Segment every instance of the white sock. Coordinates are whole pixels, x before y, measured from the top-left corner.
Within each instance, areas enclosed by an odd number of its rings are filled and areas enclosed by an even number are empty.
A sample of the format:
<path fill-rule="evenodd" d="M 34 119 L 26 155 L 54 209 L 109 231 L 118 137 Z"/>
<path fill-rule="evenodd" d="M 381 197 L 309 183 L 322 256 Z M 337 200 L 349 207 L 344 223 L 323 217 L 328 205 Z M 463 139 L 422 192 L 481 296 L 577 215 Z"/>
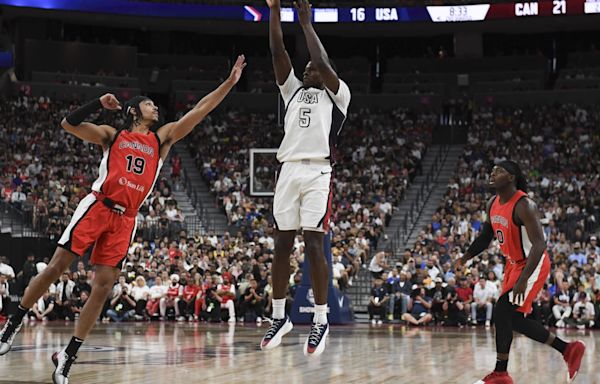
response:
<path fill-rule="evenodd" d="M 328 323 L 327 314 L 327 304 L 319 305 L 315 304 L 314 309 L 315 307 L 313 322 L 317 324 L 326 324 Z"/>
<path fill-rule="evenodd" d="M 285 316 L 285 310 L 286 298 L 282 298 L 284 299 L 273 299 L 272 301 L 273 313 L 273 319 L 283 319 Z"/>

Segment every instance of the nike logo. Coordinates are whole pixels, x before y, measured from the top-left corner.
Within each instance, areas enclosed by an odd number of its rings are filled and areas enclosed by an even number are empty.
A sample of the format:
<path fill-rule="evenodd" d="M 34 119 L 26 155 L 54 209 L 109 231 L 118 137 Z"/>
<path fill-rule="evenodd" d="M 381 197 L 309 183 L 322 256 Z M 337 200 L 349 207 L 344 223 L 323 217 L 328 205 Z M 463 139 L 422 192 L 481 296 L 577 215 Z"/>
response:
<path fill-rule="evenodd" d="M 327 171 L 329 172 L 325 172 L 321 171 L 322 176 L 323 175 L 331 173 L 332 172 Z"/>
<path fill-rule="evenodd" d="M 344 297 L 340 298 L 342 299 L 338 299 L 338 302 L 341 309 L 343 307 Z"/>

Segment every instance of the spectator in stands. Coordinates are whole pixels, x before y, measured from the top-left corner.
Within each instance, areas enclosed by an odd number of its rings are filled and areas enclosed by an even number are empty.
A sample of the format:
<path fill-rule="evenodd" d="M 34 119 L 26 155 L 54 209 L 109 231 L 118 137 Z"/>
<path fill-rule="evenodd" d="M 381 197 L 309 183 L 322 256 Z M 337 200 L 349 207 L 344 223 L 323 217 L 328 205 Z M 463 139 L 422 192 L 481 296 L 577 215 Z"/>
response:
<path fill-rule="evenodd" d="M 30 320 L 34 321 L 37 320 L 43 321 L 54 320 L 56 319 L 56 315 L 54 312 L 54 298 L 51 294 L 50 291 L 46 291 L 40 299 L 34 304 L 32 308 L 29 312 Z"/>
<path fill-rule="evenodd" d="M 147 313 L 151 318 L 158 315 L 159 308 L 161 300 L 166 297 L 168 287 L 164 285 L 160 276 L 157 276 L 154 281 L 154 285 L 150 288 L 149 297 L 146 308 Z"/>
<path fill-rule="evenodd" d="M 131 294 L 132 297 L 135 302 L 135 314 L 134 316 L 136 320 L 142 320 L 146 318 L 146 309 L 147 305 L 150 295 L 150 289 L 147 285 L 144 276 L 139 275 L 135 280 L 135 285 L 132 287 Z"/>
<path fill-rule="evenodd" d="M 575 322 L 578 329 L 592 328 L 595 324 L 595 309 L 593 304 L 589 301 L 587 293 L 581 292 L 579 295 L 577 300 L 573 307 L 573 318 Z"/>
<path fill-rule="evenodd" d="M 136 305 L 135 301 L 131 295 L 127 286 L 122 286 L 120 291 L 111 299 L 110 305 L 110 309 L 108 309 L 106 315 L 114 322 L 120 322 L 129 320 L 134 318 Z"/>
<path fill-rule="evenodd" d="M 455 289 L 461 302 L 463 303 L 464 309 L 467 315 L 471 315 L 471 307 L 473 300 L 473 289 L 469 285 L 468 279 L 464 276 L 460 278 L 460 286 Z"/>
<path fill-rule="evenodd" d="M 374 285 L 371 291 L 371 296 L 370 301 L 368 307 L 369 318 L 373 324 L 382 324 L 384 320 L 387 320 L 387 310 L 389 298 L 389 294 L 388 289 L 383 286 L 383 281 L 381 277 L 376 277 L 374 281 Z M 379 319 L 377 321 L 374 317 L 375 315 L 379 315 Z"/>
<path fill-rule="evenodd" d="M 407 324 L 420 325 L 426 325 L 433 320 L 431 313 L 432 303 L 432 299 L 425 294 L 425 288 L 413 284 L 411 296 L 408 306 L 408 312 L 403 315 L 402 318 Z"/>
<path fill-rule="evenodd" d="M 26 286 L 28 285 L 30 280 L 36 275 L 37 275 L 37 269 L 35 259 L 35 255 L 30 253 L 31 254 L 28 254 L 22 270 L 23 285 Z"/>
<path fill-rule="evenodd" d="M 257 325 L 262 325 L 262 320 L 264 307 L 266 303 L 264 293 L 260 288 L 254 278 L 251 278 L 248 286 L 240 299 L 240 315 L 243 320 L 249 319 L 250 312 L 253 312 L 256 319 Z"/>
<path fill-rule="evenodd" d="M 127 280 L 125 275 L 121 274 L 118 279 L 118 283 L 113 287 L 112 293 L 112 297 L 116 296 L 123 291 L 124 287 L 129 293 L 131 289 L 131 285 L 127 283 Z"/>
<path fill-rule="evenodd" d="M 446 299 L 443 304 L 442 308 L 444 312 L 445 316 L 441 324 L 451 326 L 457 325 L 461 327 L 467 324 L 467 318 L 463 303 L 461 302 L 455 289 L 455 288 L 448 286 Z"/>
<path fill-rule="evenodd" d="M 10 265 L 7 257 L 5 256 L 0 256 L 0 274 L 4 275 L 7 279 L 9 282 L 15 278 L 15 274 L 14 270 Z"/>
<path fill-rule="evenodd" d="M 334 285 L 342 291 L 346 289 L 348 281 L 348 274 L 346 268 L 342 262 L 342 255 L 337 255 L 339 256 L 334 256 L 333 261 L 332 269 Z"/>
<path fill-rule="evenodd" d="M 186 279 L 182 279 L 181 283 L 184 286 L 181 300 L 179 302 L 179 311 L 181 316 L 185 317 L 189 321 L 194 321 L 196 296 L 197 296 L 200 290 L 200 286 L 197 284 L 202 281 L 200 281 L 200 274 L 197 273 L 193 281 L 187 281 Z"/>
<path fill-rule="evenodd" d="M 78 298 L 72 302 L 71 308 L 71 312 L 74 314 L 75 320 L 79 317 L 82 310 L 89 297 L 90 292 L 88 291 L 81 291 L 81 292 Z"/>
<path fill-rule="evenodd" d="M 387 260 L 385 252 L 381 251 L 376 253 L 373 257 L 371 261 L 369 266 L 369 270 L 374 278 L 381 277 L 381 275 L 385 270 L 389 269 L 389 265 L 387 264 Z"/>
<path fill-rule="evenodd" d="M 471 306 L 471 320 L 473 325 L 477 325 L 477 312 L 480 310 L 485 309 L 486 313 L 485 322 L 486 329 L 490 327 L 492 316 L 493 306 L 499 295 L 496 285 L 486 279 L 485 275 L 481 275 L 479 282 L 475 286 L 473 293 L 473 302 Z"/>
<path fill-rule="evenodd" d="M 552 313 L 552 296 L 548 288 L 547 284 L 545 284 L 543 289 L 540 291 L 533 304 L 533 308 L 532 317 L 536 320 L 546 325 L 548 323 L 548 319 Z"/>
<path fill-rule="evenodd" d="M 428 296 L 432 297 L 432 305 L 431 312 L 434 319 L 436 323 L 440 323 L 444 317 L 444 312 L 443 305 L 447 298 L 447 289 L 446 291 L 447 284 L 442 281 L 444 280 L 440 277 L 436 277 L 434 280 L 435 285 L 433 289 L 429 292 Z"/>
<path fill-rule="evenodd" d="M 572 311 L 571 302 L 573 298 L 573 292 L 570 290 L 568 281 L 566 280 L 562 282 L 562 283 L 554 296 L 554 304 L 552 308 L 552 311 L 556 320 L 556 326 L 563 329 L 566 325 L 564 321 L 570 318 Z"/>
<path fill-rule="evenodd" d="M 573 263 L 573 262 L 577 262 L 579 266 L 583 266 L 583 265 L 587 264 L 587 258 L 585 254 L 581 251 L 581 244 L 580 242 L 576 242 L 573 246 L 573 253 L 569 255 L 568 260 Z"/>
<path fill-rule="evenodd" d="M 16 189 L 12 192 L 10 200 L 12 205 L 19 210 L 21 210 L 22 206 L 26 199 L 26 195 L 23 191 L 22 186 L 18 185 Z"/>
<path fill-rule="evenodd" d="M 73 294 L 75 288 L 75 284 L 70 278 L 70 273 L 65 271 L 61 277 L 60 282 L 56 286 L 55 306 L 54 311 L 58 318 L 68 320 L 74 320 L 74 315 L 71 310 Z"/>
<path fill-rule="evenodd" d="M 236 319 L 235 307 L 236 293 L 235 285 L 230 282 L 231 277 L 229 273 L 222 275 L 223 283 L 217 285 L 217 289 L 214 296 L 220 303 L 221 309 L 227 309 L 228 313 L 228 319 L 229 323 L 235 323 Z M 266 275 L 265 277 L 265 285 L 266 283 Z M 262 305 L 264 306 L 264 302 Z"/>
<path fill-rule="evenodd" d="M 160 310 L 161 320 L 167 320 L 167 310 L 170 308 L 174 308 L 175 312 L 175 318 L 179 321 L 183 321 L 179 312 L 179 308 L 178 303 L 181 298 L 183 294 L 183 286 L 179 282 L 181 277 L 177 274 L 172 274 L 170 277 L 171 284 L 167 287 L 167 291 L 165 296 L 160 299 L 160 305 L 159 303 Z"/>
<path fill-rule="evenodd" d="M 5 317 L 6 313 L 5 309 L 7 305 L 8 301 L 8 298 L 10 294 L 9 289 L 9 285 L 6 276 L 0 273 L 0 317 Z"/>

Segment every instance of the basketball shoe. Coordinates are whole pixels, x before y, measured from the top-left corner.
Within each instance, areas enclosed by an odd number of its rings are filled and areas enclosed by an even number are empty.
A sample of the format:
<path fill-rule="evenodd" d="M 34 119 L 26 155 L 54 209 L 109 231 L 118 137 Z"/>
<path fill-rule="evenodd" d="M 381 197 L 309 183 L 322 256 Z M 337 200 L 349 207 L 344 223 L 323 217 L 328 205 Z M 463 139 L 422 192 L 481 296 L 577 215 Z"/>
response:
<path fill-rule="evenodd" d="M 22 321 L 18 324 L 9 319 L 5 324 L 3 328 L 0 332 L 0 356 L 5 354 L 9 352 L 15 337 L 20 330 L 22 326 L 23 322 Z"/>
<path fill-rule="evenodd" d="M 578 373 L 581 363 L 586 347 L 583 341 L 578 340 L 568 344 L 563 354 L 563 357 L 568 366 L 568 371 L 567 382 L 570 383 L 574 380 Z"/>
<path fill-rule="evenodd" d="M 513 381 L 511 377 L 508 373 L 509 372 L 501 372 L 493 371 L 493 372 L 489 374 L 481 380 L 480 380 L 473 384 L 513 384 Z"/>
<path fill-rule="evenodd" d="M 269 350 L 274 348 L 278 346 L 281 342 L 283 336 L 288 333 L 293 329 L 293 325 L 287 315 L 282 319 L 273 319 L 273 321 L 262 340 L 260 346 L 262 350 Z"/>
<path fill-rule="evenodd" d="M 324 351 L 326 339 L 329 332 L 329 324 L 323 324 L 313 323 L 308 337 L 304 345 L 304 356 L 318 356 Z"/>
<path fill-rule="evenodd" d="M 78 356 L 69 356 L 66 352 L 64 348 L 62 351 L 56 352 L 52 355 L 52 361 L 56 368 L 52 375 L 53 383 L 56 384 L 69 384 L 69 374 L 71 366 L 77 357 Z"/>

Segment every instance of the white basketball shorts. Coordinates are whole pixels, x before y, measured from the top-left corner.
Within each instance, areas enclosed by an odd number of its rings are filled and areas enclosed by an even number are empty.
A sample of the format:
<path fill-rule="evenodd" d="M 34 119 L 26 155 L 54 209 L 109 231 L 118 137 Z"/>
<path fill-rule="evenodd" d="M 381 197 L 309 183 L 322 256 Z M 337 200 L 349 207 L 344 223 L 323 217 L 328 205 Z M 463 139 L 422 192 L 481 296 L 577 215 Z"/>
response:
<path fill-rule="evenodd" d="M 332 167 L 328 161 L 301 160 L 301 161 L 283 163 L 276 185 L 273 205 L 275 223 L 278 230 L 284 231 L 301 229 L 327 232 L 329 228 L 329 220 L 331 212 L 332 188 Z"/>

